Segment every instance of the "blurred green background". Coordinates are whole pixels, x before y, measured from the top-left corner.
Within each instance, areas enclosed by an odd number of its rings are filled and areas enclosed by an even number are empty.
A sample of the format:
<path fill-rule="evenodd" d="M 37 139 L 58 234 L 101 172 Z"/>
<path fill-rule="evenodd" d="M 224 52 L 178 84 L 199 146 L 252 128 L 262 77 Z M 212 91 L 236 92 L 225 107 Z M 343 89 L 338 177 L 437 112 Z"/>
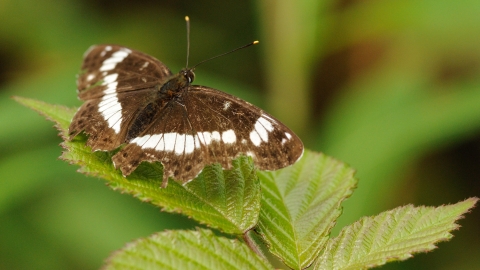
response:
<path fill-rule="evenodd" d="M 257 39 L 259 45 L 204 64 L 196 70 L 196 84 L 205 85 L 231 93 L 260 106 L 282 120 L 300 135 L 308 148 L 324 152 L 349 164 L 358 170 L 359 186 L 353 196 L 345 202 L 344 213 L 332 235 L 336 235 L 340 227 L 351 223 L 363 215 L 372 215 L 407 203 L 433 205 L 453 203 L 480 193 L 480 0 L 342 0 L 299 1 L 281 0 L 241 1 L 68 0 L 0 0 L 0 269 L 98 269 L 109 254 L 133 239 L 166 229 L 193 228 L 197 224 L 182 216 L 163 213 L 154 207 L 108 189 L 102 180 L 86 177 L 76 172 L 77 168 L 57 159 L 61 153 L 60 140 L 51 123 L 10 99 L 13 94 L 69 106 L 80 106 L 75 90 L 75 76 L 79 69 L 84 51 L 92 44 L 111 43 L 128 46 L 158 57 L 175 72 L 184 66 L 186 54 L 185 14 L 191 17 L 191 65 Z M 475 209 L 460 222 L 462 227 L 450 242 L 440 244 L 439 249 L 404 262 L 388 264 L 381 269 L 480 269 L 480 211 Z"/>

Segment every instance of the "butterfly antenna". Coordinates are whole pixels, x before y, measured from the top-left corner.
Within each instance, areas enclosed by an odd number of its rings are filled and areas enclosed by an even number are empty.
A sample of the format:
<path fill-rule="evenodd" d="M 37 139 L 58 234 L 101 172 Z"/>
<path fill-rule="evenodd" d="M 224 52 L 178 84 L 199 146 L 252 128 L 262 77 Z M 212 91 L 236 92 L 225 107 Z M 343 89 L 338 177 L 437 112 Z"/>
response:
<path fill-rule="evenodd" d="M 185 16 L 186 25 L 187 31 L 187 55 L 186 64 L 186 68 L 188 68 L 189 55 L 190 47 L 190 21 L 188 16 Z"/>
<path fill-rule="evenodd" d="M 258 41 L 254 41 L 250 43 L 232 50 L 228 52 L 212 57 L 203 61 L 202 61 L 191 68 L 193 70 L 198 66 L 203 63 L 214 59 L 228 54 L 232 53 L 241 49 L 247 48 L 247 47 L 258 44 L 260 42 Z"/>

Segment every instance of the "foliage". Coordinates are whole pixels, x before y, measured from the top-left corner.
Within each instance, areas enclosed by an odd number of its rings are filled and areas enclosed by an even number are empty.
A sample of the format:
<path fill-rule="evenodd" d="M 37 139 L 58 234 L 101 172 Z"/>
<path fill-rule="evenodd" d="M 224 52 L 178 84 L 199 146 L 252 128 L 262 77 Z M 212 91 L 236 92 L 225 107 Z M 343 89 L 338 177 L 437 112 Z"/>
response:
<path fill-rule="evenodd" d="M 197 178 L 184 185 L 171 180 L 167 188 L 160 188 L 163 171 L 161 164 L 144 163 L 134 174 L 126 178 L 113 167 L 110 154 L 105 152 L 93 152 L 85 145 L 86 139 L 84 135 L 71 141 L 67 139 L 69 119 L 73 116 L 74 110 L 25 98 L 15 97 L 18 102 L 35 110 L 54 122 L 61 135 L 65 140 L 62 145 L 65 149 L 62 159 L 81 166 L 80 172 L 105 178 L 112 188 L 131 194 L 141 200 L 160 207 L 165 211 L 182 213 L 227 234 L 244 235 L 245 243 L 214 235 L 210 230 L 184 231 L 166 231 L 131 243 L 111 256 L 104 269 L 155 269 L 159 268 L 238 269 L 273 269 L 248 237 L 248 232 L 254 228 L 267 245 L 268 250 L 292 269 L 304 269 L 315 263 L 315 269 L 347 269 L 368 268 L 381 265 L 388 261 L 408 259 L 413 253 L 431 251 L 437 242 L 451 239 L 450 231 L 459 227 L 455 222 L 479 200 L 472 198 L 454 205 L 435 208 L 406 206 L 382 213 L 375 217 L 365 218 L 343 229 L 337 238 L 329 238 L 330 232 L 341 213 L 341 203 L 350 196 L 357 183 L 353 170 L 344 164 L 322 154 L 306 151 L 302 159 L 290 167 L 272 172 L 259 172 L 258 178 L 251 159 L 243 156 L 233 161 L 233 169 L 223 171 L 219 165 L 208 165 Z"/>

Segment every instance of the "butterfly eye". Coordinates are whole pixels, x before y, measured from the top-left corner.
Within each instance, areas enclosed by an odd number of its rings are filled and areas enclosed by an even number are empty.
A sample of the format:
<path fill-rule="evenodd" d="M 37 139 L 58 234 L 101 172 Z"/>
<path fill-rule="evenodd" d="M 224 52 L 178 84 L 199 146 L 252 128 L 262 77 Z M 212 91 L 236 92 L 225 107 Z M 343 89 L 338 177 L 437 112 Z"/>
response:
<path fill-rule="evenodd" d="M 185 71 L 185 76 L 189 84 L 193 82 L 195 77 L 195 75 L 193 71 L 189 69 Z"/>

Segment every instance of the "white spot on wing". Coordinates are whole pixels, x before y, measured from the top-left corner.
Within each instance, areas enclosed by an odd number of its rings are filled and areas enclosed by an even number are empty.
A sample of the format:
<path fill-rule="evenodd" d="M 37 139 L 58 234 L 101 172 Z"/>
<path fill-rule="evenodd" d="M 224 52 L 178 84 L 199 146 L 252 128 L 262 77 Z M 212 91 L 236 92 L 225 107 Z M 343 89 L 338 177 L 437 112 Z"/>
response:
<path fill-rule="evenodd" d="M 116 80 L 119 75 L 115 73 L 104 77 L 103 81 L 103 85 L 107 85 L 107 88 L 103 91 L 104 95 L 101 100 L 98 106 L 99 111 L 107 122 L 109 127 L 113 129 L 117 134 L 120 132 L 120 128 L 122 120 L 122 109 L 121 105 L 118 101 L 117 95 L 115 91 L 117 86 Z"/>
<path fill-rule="evenodd" d="M 250 138 L 253 144 L 257 146 L 258 146 L 263 142 L 268 142 L 269 132 L 273 132 L 274 128 L 271 122 L 272 121 L 266 120 L 268 119 L 266 118 L 271 119 L 271 118 L 264 114 L 260 117 L 259 117 L 254 125 L 254 129 L 252 130 L 250 134 Z"/>
<path fill-rule="evenodd" d="M 175 145 L 177 133 L 165 133 L 164 135 L 165 147 L 165 151 L 172 151 L 175 149 Z"/>
<path fill-rule="evenodd" d="M 135 138 L 130 142 L 135 143 L 143 148 L 147 148 L 149 147 L 145 147 L 145 143 L 147 142 L 150 137 L 150 135 L 146 135 L 144 136 Z"/>
<path fill-rule="evenodd" d="M 292 138 L 292 135 L 290 133 L 286 132 L 284 133 L 287 138 L 288 139 L 282 138 L 281 145 L 282 143 L 282 145 Z"/>
<path fill-rule="evenodd" d="M 164 151 L 165 149 L 165 145 L 164 134 L 158 134 L 158 135 L 160 138 L 158 143 L 155 148 L 155 150 L 160 151 Z"/>
<path fill-rule="evenodd" d="M 104 110 L 101 111 L 101 112 L 104 117 L 108 117 L 118 112 L 119 112 L 119 106 L 116 104 L 114 104 L 114 105 L 104 109 Z"/>
<path fill-rule="evenodd" d="M 215 131 L 211 133 L 212 139 L 212 141 L 220 141 L 221 139 L 220 133 L 217 131 Z"/>
<path fill-rule="evenodd" d="M 117 78 L 118 78 L 118 74 L 117 73 L 113 73 L 113 74 L 108 75 L 103 78 L 103 82 L 102 85 L 106 85 L 111 83 L 116 82 Z"/>
<path fill-rule="evenodd" d="M 113 128 L 116 133 L 119 133 L 120 131 L 120 127 L 122 119 L 122 113 L 123 112 L 119 111 L 115 113 L 115 114 L 108 118 L 108 122 L 110 127 Z"/>
<path fill-rule="evenodd" d="M 262 142 L 260 137 L 256 131 L 254 130 L 250 132 L 250 139 L 255 146 L 259 146 L 261 143 Z"/>
<path fill-rule="evenodd" d="M 262 116 L 262 117 L 267 119 L 272 123 L 276 124 L 276 122 L 272 117 L 268 115 L 263 113 Z"/>
<path fill-rule="evenodd" d="M 112 54 L 112 58 L 116 58 L 123 59 L 127 57 L 130 53 L 131 51 L 125 48 L 121 48 L 120 50 Z"/>
<path fill-rule="evenodd" d="M 116 94 L 118 74 L 114 73 L 104 77 L 102 85 L 106 85 L 108 87 L 103 91 L 104 95 L 99 105 L 99 110 L 104 118 L 108 122 L 108 126 L 114 130 L 117 135 L 120 131 L 122 120 L 122 107 L 118 100 L 117 94 Z M 106 75 L 106 71 L 113 70 L 117 64 L 123 61 L 131 52 L 131 50 L 125 48 L 121 48 L 120 50 L 112 54 L 112 56 L 103 61 L 100 71 L 104 71 L 103 75 Z M 106 46 L 102 54 L 112 50 L 112 46 Z"/>
<path fill-rule="evenodd" d="M 206 145 L 206 144 L 204 136 L 205 135 L 201 132 L 197 132 L 197 136 L 200 143 Z"/>
<path fill-rule="evenodd" d="M 117 63 L 108 63 L 106 64 L 102 64 L 101 68 L 100 66 L 100 71 L 104 71 L 113 70 L 115 67 Z"/>
<path fill-rule="evenodd" d="M 131 140 L 131 143 L 134 143 L 138 145 L 143 149 L 154 149 L 158 151 L 165 151 L 170 152 L 174 151 L 178 155 L 184 153 L 188 154 L 193 153 L 195 147 L 199 148 L 200 146 L 199 137 L 197 136 L 174 133 L 165 133 L 165 134 L 143 135 L 145 136 L 135 138 Z"/>
<path fill-rule="evenodd" d="M 185 145 L 185 149 L 184 150 L 185 154 L 189 154 L 193 153 L 194 149 L 195 149 L 195 145 L 194 136 L 190 135 L 186 135 Z"/>
<path fill-rule="evenodd" d="M 185 134 L 177 134 L 175 142 L 175 154 L 179 155 L 183 153 L 184 153 L 185 147 Z"/>
<path fill-rule="evenodd" d="M 115 96 L 116 96 L 117 82 L 113 82 L 113 83 L 108 84 L 106 89 L 104 91 L 105 94 L 115 94 Z"/>
<path fill-rule="evenodd" d="M 141 71 L 149 65 L 149 62 L 146 61 L 139 70 Z"/>
<path fill-rule="evenodd" d="M 102 112 L 111 107 L 115 105 L 116 105 L 117 101 L 116 95 L 106 95 L 102 100 L 99 104 L 99 112 Z"/>
<path fill-rule="evenodd" d="M 258 121 L 255 124 L 255 129 L 258 134 L 263 142 L 268 142 L 268 132 L 260 122 L 260 121 L 256 120 Z"/>
<path fill-rule="evenodd" d="M 257 120 L 257 123 L 261 123 L 265 129 L 269 132 L 270 132 L 274 130 L 274 128 L 270 121 L 269 121 L 263 117 L 263 116 L 267 116 L 265 115 L 264 115 Z"/>
<path fill-rule="evenodd" d="M 114 53 L 111 57 L 106 59 L 106 60 L 103 61 L 103 65 L 108 64 L 116 64 L 122 61 L 125 57 L 123 57 L 123 53 L 119 55 L 115 55 L 118 53 Z"/>
<path fill-rule="evenodd" d="M 235 133 L 231 128 L 230 130 L 224 131 L 222 134 L 222 141 L 227 144 L 231 144 L 236 142 L 236 137 Z"/>
<path fill-rule="evenodd" d="M 205 132 L 201 133 L 203 134 L 204 143 L 205 145 L 209 145 L 210 144 L 212 139 L 211 138 L 211 133 L 209 132 Z"/>
<path fill-rule="evenodd" d="M 161 138 L 161 135 L 159 134 L 157 134 L 152 136 L 148 135 L 143 136 L 146 137 L 148 136 L 149 138 L 141 147 L 144 149 L 149 149 L 147 148 L 155 149 L 158 143 Z"/>
<path fill-rule="evenodd" d="M 94 79 L 95 77 L 95 75 L 93 74 L 89 74 L 86 79 L 88 80 L 86 81 L 90 81 Z"/>
<path fill-rule="evenodd" d="M 223 105 L 223 110 L 225 111 L 230 107 L 231 103 L 230 101 L 225 101 Z"/>
<path fill-rule="evenodd" d="M 132 139 L 131 142 L 137 144 L 143 149 L 153 149 L 160 151 L 174 152 L 178 155 L 185 154 L 189 154 L 193 153 L 195 149 L 199 149 L 204 145 L 209 145 L 215 141 L 230 144 L 235 143 L 237 139 L 234 131 L 231 129 L 221 133 L 217 131 L 211 132 L 199 132 L 195 135 L 172 133 L 157 134 L 151 135 L 146 135 Z M 255 130 L 251 132 L 251 138 L 253 143 L 258 146 L 262 141 Z M 111 107 L 106 109 L 104 113 L 110 113 L 109 118 L 117 119 L 121 112 L 116 112 Z M 245 139 L 242 140 L 246 143 Z"/>
<path fill-rule="evenodd" d="M 195 148 L 200 148 L 201 146 L 199 135 L 195 135 L 194 138 L 195 144 Z"/>
<path fill-rule="evenodd" d="M 131 52 L 131 50 L 125 48 L 121 48 L 120 50 L 114 53 L 110 57 L 103 61 L 101 68 L 100 66 L 100 71 L 104 71 L 113 70 L 116 66 L 116 65 L 124 60 Z M 111 51 L 111 46 L 107 46 L 104 51 L 109 51 L 108 49 L 109 47 Z"/>

